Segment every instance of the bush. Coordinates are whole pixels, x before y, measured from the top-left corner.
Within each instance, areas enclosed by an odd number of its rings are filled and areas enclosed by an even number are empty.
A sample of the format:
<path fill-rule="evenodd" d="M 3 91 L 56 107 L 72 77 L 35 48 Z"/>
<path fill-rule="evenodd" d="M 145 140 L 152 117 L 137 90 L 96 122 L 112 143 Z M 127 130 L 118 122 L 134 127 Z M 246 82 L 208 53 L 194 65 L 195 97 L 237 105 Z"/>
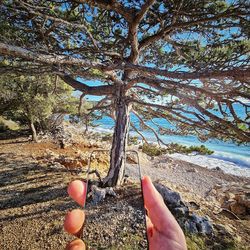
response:
<path fill-rule="evenodd" d="M 168 150 L 167 148 L 168 153 L 172 154 L 173 153 L 179 153 L 188 154 L 194 152 L 196 152 L 203 155 L 210 155 L 214 153 L 214 151 L 210 150 L 203 145 L 199 146 L 191 146 L 189 147 L 181 145 L 177 143 L 170 143 L 172 144 L 168 144 Z"/>
<path fill-rule="evenodd" d="M 129 145 L 137 145 L 138 143 L 138 137 L 136 136 L 132 136 L 130 137 L 129 138 Z"/>
<path fill-rule="evenodd" d="M 4 118 L 1 115 L 0 117 L 0 132 L 4 132 L 10 130 L 18 130 L 19 128 L 18 124 L 15 122 L 11 120 L 8 120 Z"/>
<path fill-rule="evenodd" d="M 112 141 L 112 134 L 110 133 L 106 133 L 104 134 L 103 135 L 101 139 L 103 140 L 101 141 Z"/>
<path fill-rule="evenodd" d="M 205 250 L 206 248 L 205 240 L 204 237 L 197 235 L 186 235 L 186 241 L 188 250 Z"/>
<path fill-rule="evenodd" d="M 144 143 L 141 148 L 143 153 L 144 153 L 150 156 L 158 156 L 163 154 L 166 153 L 166 149 L 164 149 L 158 146 L 152 144 L 148 144 Z"/>
<path fill-rule="evenodd" d="M 143 152 L 150 156 L 157 156 L 168 153 L 171 154 L 176 153 L 189 154 L 193 152 L 197 152 L 199 154 L 206 155 L 210 155 L 214 153 L 212 152 L 214 151 L 210 150 L 203 145 L 199 146 L 192 146 L 188 147 L 177 143 L 170 143 L 167 148 L 162 148 L 153 144 L 145 144 L 145 143 L 142 145 L 143 146 L 138 148 L 142 149 L 142 153 Z"/>

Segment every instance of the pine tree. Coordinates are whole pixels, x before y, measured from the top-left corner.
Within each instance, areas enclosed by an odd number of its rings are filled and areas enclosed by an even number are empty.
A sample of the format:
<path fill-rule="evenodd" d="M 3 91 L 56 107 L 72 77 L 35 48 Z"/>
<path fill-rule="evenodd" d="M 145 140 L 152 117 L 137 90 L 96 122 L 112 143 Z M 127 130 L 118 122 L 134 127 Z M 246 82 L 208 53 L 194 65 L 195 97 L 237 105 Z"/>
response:
<path fill-rule="evenodd" d="M 250 10 L 249 1 L 239 0 L 231 1 L 219 0 L 174 0 L 170 1 L 148 0 L 101 0 L 91 1 L 77 0 L 67 1 L 3 0 L 0 6 L 0 53 L 3 61 L 8 60 L 7 66 L 2 63 L 0 72 L 15 71 L 30 74 L 39 74 L 43 72 L 49 72 L 58 76 L 72 87 L 83 92 L 83 94 L 103 96 L 102 100 L 96 105 L 96 110 L 105 109 L 111 114 L 115 114 L 115 125 L 111 153 L 110 170 L 104 181 L 105 185 L 112 186 L 121 183 L 124 171 L 124 159 L 129 129 L 130 125 L 136 127 L 130 121 L 130 112 L 134 113 L 143 125 L 147 125 L 144 121 L 157 117 L 165 119 L 174 126 L 174 130 L 166 129 L 161 132 L 168 133 L 195 134 L 203 140 L 214 137 L 225 140 L 233 140 L 239 142 L 250 142 L 248 104 L 244 101 L 249 99 L 249 81 L 250 77 L 249 56 L 249 22 Z M 90 79 L 95 80 L 96 85 L 90 86 L 84 82 Z M 237 105 L 243 109 L 245 115 L 239 115 L 236 110 Z M 153 132 L 159 137 L 157 130 Z"/>

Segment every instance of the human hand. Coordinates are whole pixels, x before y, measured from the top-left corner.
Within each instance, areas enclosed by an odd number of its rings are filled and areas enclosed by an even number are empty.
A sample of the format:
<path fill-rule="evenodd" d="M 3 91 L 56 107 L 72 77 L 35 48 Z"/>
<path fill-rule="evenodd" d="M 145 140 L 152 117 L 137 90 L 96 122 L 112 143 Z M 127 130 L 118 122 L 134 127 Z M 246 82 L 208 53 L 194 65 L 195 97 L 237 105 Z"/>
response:
<path fill-rule="evenodd" d="M 185 237 L 182 230 L 175 219 L 165 204 L 161 196 L 154 186 L 150 178 L 146 176 L 143 178 L 142 183 L 144 199 L 144 203 L 148 213 L 147 220 L 147 232 L 149 243 L 149 250 L 187 250 L 186 244 Z"/>
<path fill-rule="evenodd" d="M 149 250 L 183 250 L 187 249 L 186 244 L 185 237 L 182 231 L 177 222 L 171 213 L 166 206 L 161 196 L 155 188 L 152 183 L 149 177 L 144 177 L 142 181 L 143 192 L 144 196 L 144 200 L 145 206 L 148 212 L 147 225 L 147 233 L 149 241 Z M 84 223 L 85 215 L 83 211 L 79 209 L 75 209 L 68 213 L 65 218 L 64 227 L 67 232 L 74 235 L 78 235 Z M 70 183 L 68 190 L 69 196 L 75 200 L 79 205 L 83 206 L 85 202 L 86 192 L 86 183 L 77 180 Z M 79 239 L 76 239 L 68 244 L 66 250 L 85 250 L 85 245 L 83 241 Z"/>
<path fill-rule="evenodd" d="M 79 209 L 75 209 L 69 212 L 68 212 L 66 216 L 65 215 L 64 227 L 65 231 L 73 235 L 78 236 L 83 226 L 85 218 L 85 212 Z M 67 190 L 70 197 L 77 202 L 80 206 L 84 206 L 86 194 L 86 184 L 80 180 L 76 180 L 72 182 L 69 185 Z M 84 242 L 80 239 L 76 239 L 69 243 L 66 248 L 68 250 L 86 250 Z"/>

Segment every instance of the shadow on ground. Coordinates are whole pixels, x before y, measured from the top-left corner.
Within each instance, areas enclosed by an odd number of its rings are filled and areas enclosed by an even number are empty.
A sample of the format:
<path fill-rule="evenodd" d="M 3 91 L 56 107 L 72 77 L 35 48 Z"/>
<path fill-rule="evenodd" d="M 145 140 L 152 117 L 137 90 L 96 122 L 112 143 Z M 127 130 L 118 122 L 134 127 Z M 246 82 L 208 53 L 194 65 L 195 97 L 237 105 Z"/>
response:
<path fill-rule="evenodd" d="M 0 215 L 1 221 L 11 220 L 16 218 L 33 217 L 45 212 L 54 211 L 64 211 L 75 206 L 73 202 L 68 198 L 66 190 L 67 184 L 74 178 L 66 169 L 55 166 L 48 166 L 40 165 L 29 158 L 24 159 L 19 158 L 19 159 L 14 158 L 12 153 L 6 154 L 0 153 Z M 3 213 L 9 209 L 15 209 L 19 212 Z"/>

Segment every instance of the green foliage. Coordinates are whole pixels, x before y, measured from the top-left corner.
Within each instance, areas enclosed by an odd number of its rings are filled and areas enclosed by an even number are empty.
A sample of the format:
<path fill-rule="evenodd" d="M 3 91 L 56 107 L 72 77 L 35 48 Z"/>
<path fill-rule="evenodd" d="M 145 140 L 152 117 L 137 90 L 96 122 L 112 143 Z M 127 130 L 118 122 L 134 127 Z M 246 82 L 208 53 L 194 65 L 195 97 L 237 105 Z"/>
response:
<path fill-rule="evenodd" d="M 240 123 L 239 125 L 238 123 L 238 128 L 244 131 L 247 131 L 249 129 L 246 124 L 242 123 Z"/>
<path fill-rule="evenodd" d="M 205 155 L 210 155 L 214 153 L 212 152 L 214 151 L 210 150 L 203 145 L 199 146 L 191 146 L 189 147 L 181 145 L 177 143 L 171 143 L 167 145 L 167 148 L 163 148 L 153 144 L 148 144 L 144 143 L 141 148 L 143 152 L 150 156 L 157 156 L 168 153 L 170 154 L 175 153 L 189 154 L 193 152 L 197 152 L 198 154 Z"/>
<path fill-rule="evenodd" d="M 1 76 L 0 81 L 1 94 L 0 95 L 0 114 L 5 116 L 10 119 L 18 121 L 22 124 L 28 124 L 33 123 L 43 129 L 47 127 L 46 125 L 50 117 L 54 114 L 66 114 L 74 111 L 76 98 L 72 97 L 72 88 L 68 86 L 68 85 L 52 76 L 48 75 L 33 76 L 15 75 L 11 74 Z"/>
<path fill-rule="evenodd" d="M 105 77 L 105 75 L 103 74 L 104 73 L 97 69 L 91 69 L 90 72 L 93 76 L 98 77 Z"/>
<path fill-rule="evenodd" d="M 134 145 L 138 144 L 138 136 L 131 136 L 130 135 L 128 144 L 130 145 Z"/>
<path fill-rule="evenodd" d="M 183 145 L 181 145 L 177 143 L 170 143 L 172 144 L 168 144 L 168 153 L 172 154 L 173 153 L 181 153 L 188 154 L 194 152 L 196 152 L 202 155 L 210 155 L 214 153 L 212 150 L 210 150 L 203 145 L 199 146 L 192 146 L 188 147 Z"/>
<path fill-rule="evenodd" d="M 3 43 L 27 48 L 31 51 L 53 56 L 66 55 L 73 60 L 67 65 L 59 61 L 53 64 L 39 60 L 35 66 L 26 57 L 18 61 L 20 65 L 11 61 L 19 54 L 13 52 L 7 61 L 3 56 L 0 61 L 0 67 L 7 69 L 13 67 L 16 71 L 36 72 L 40 70 L 49 72 L 54 71 L 54 67 L 60 68 L 61 72 L 69 72 L 73 78 L 80 77 L 84 80 L 100 80 L 92 84 L 96 88 L 100 83 L 112 86 L 115 94 L 120 81 L 129 88 L 137 100 L 144 100 L 145 113 L 134 110 L 146 119 L 147 114 L 151 112 L 153 117 L 165 118 L 173 126 L 172 130 L 165 130 L 165 134 L 195 135 L 202 141 L 212 138 L 242 142 L 249 142 L 249 128 L 247 119 L 232 117 L 233 112 L 230 103 L 238 105 L 242 97 L 249 99 L 249 88 L 244 76 L 227 77 L 222 75 L 218 78 L 207 75 L 206 80 L 201 78 L 202 73 L 216 74 L 230 70 L 249 70 L 249 21 L 248 17 L 249 1 L 243 0 L 235 1 L 219 0 L 153 1 L 142 17 L 139 24 L 135 24 L 137 15 L 146 1 L 123 0 L 117 1 L 31 1 L 27 4 L 17 1 L 3 0 L 0 5 L 0 36 Z M 33 102 L 41 106 L 45 99 L 48 104 L 39 116 L 46 117 L 53 112 L 49 107 L 54 105 L 42 95 L 34 98 Z M 189 77 L 164 77 L 153 68 L 184 74 L 191 73 L 196 76 Z M 125 65 L 134 63 L 143 66 L 151 66 L 151 70 L 129 72 Z M 92 63 L 93 67 L 84 67 L 80 64 L 75 63 L 77 58 Z M 108 95 L 106 104 L 116 104 L 116 94 Z M 145 82 L 144 77 L 166 80 L 160 83 L 153 83 L 150 79 Z M 88 117 L 84 111 L 81 116 L 88 124 Z M 144 89 L 136 89 L 136 84 L 143 84 Z M 164 108 L 148 106 L 161 103 Z M 218 108 L 219 105 L 226 108 L 226 112 Z M 96 69 L 96 63 L 104 66 Z M 245 104 L 245 115 L 249 110 Z M 141 129 L 148 129 L 142 124 Z M 212 115 L 216 108 L 216 115 Z M 27 68 L 21 64 L 26 63 Z M 102 95 L 101 91 L 96 95 Z M 70 105 L 66 108 L 71 109 Z"/>
<path fill-rule="evenodd" d="M 207 249 L 206 246 L 204 237 L 197 235 L 187 235 L 186 237 L 186 241 L 188 250 L 205 250 Z"/>
<path fill-rule="evenodd" d="M 238 243 L 236 243 L 235 239 L 230 237 L 231 238 L 224 236 L 226 235 L 217 235 L 212 239 L 208 238 L 210 237 L 194 234 L 186 234 L 186 241 L 188 250 L 204 250 L 208 249 L 221 250 L 225 250 L 223 249 L 230 250 L 240 250 L 247 249 L 247 247 L 243 246 Z"/>
<path fill-rule="evenodd" d="M 166 149 L 164 149 L 152 144 L 148 144 L 144 143 L 141 148 L 143 153 L 144 153 L 150 156 L 159 156 L 166 153 L 167 152 Z"/>
<path fill-rule="evenodd" d="M 79 111 L 79 104 L 78 106 L 78 110 L 75 110 L 75 112 L 71 112 L 70 116 L 69 117 L 69 121 L 72 123 L 80 123 L 84 125 L 85 127 L 85 132 L 87 132 L 89 127 L 95 127 L 99 126 L 97 125 L 93 122 L 99 119 L 100 119 L 100 115 L 99 115 L 95 112 L 91 111 L 91 107 L 92 109 L 94 105 L 94 102 L 90 102 L 84 99 L 83 99 Z"/>
<path fill-rule="evenodd" d="M 110 133 L 105 133 L 104 135 L 103 133 L 102 140 L 103 141 L 111 141 L 112 139 L 112 134 Z"/>
<path fill-rule="evenodd" d="M 15 122 L 10 120 L 6 120 L 4 117 L 0 116 L 0 132 L 4 132 L 8 130 L 17 130 L 19 129 L 19 125 Z"/>

